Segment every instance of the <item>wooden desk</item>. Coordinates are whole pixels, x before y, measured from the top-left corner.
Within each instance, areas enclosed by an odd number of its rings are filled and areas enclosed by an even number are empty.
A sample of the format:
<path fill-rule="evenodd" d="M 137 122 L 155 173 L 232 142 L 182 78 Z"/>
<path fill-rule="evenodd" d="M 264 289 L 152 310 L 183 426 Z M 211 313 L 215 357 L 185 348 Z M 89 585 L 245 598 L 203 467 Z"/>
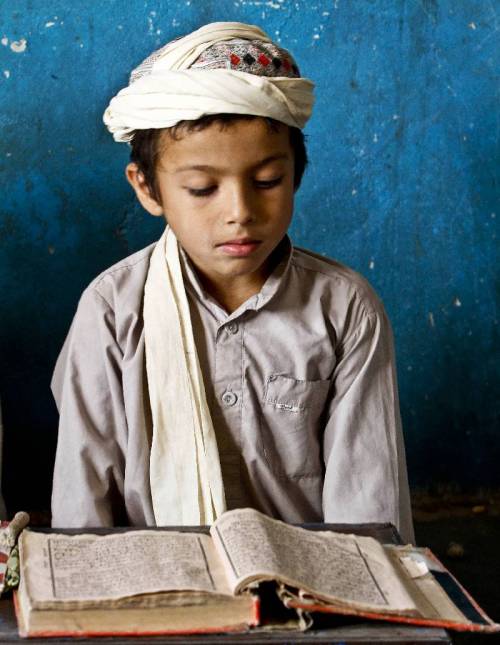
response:
<path fill-rule="evenodd" d="M 418 627 L 363 620 L 355 620 L 345 617 L 334 617 L 328 627 L 312 629 L 304 633 L 290 632 L 282 632 L 265 633 L 254 630 L 249 633 L 181 636 L 165 636 L 134 638 L 112 637 L 87 639 L 75 638 L 23 639 L 19 637 L 11 598 L 2 598 L 0 602 L 0 643 L 17 643 L 24 642 L 28 645 L 35 643 L 47 645 L 61 643 L 75 643 L 84 642 L 88 645 L 111 645 L 152 643 L 159 645 L 224 645 L 280 643 L 317 643 L 342 645 L 352 643 L 359 645 L 373 645 L 386 643 L 393 645 L 408 645 L 425 643 L 431 645 L 452 644 L 451 638 L 444 629 Z M 332 524 L 309 524 L 304 527 L 313 530 L 333 530 L 341 532 L 349 532 L 374 537 L 383 543 L 400 544 L 400 538 L 394 527 L 390 524 L 341 525 Z M 86 533 L 104 534 L 135 529 L 128 527 L 116 529 L 85 529 Z M 207 532 L 207 527 L 179 527 L 174 530 L 203 532 Z M 71 535 L 81 533 L 81 529 L 56 530 Z M 47 533 L 52 529 L 36 529 Z"/>

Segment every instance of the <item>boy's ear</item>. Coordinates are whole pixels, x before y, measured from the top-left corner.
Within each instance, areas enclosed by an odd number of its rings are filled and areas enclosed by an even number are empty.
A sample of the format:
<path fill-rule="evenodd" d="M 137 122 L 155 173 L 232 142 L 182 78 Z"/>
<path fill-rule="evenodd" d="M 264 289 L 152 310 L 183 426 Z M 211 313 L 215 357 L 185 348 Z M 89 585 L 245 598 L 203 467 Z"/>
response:
<path fill-rule="evenodd" d="M 139 169 L 136 163 L 129 163 L 126 167 L 125 172 L 127 179 L 133 188 L 140 203 L 148 212 L 154 216 L 160 216 L 164 213 L 162 205 L 151 195 L 150 189 L 146 182 L 143 174 Z"/>

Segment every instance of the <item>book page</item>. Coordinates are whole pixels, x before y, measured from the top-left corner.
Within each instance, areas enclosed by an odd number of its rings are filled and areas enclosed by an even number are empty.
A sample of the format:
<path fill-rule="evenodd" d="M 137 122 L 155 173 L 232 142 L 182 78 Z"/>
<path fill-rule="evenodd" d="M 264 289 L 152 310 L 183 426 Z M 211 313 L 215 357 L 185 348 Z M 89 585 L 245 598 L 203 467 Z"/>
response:
<path fill-rule="evenodd" d="M 211 538 L 204 534 L 145 530 L 100 536 L 87 534 L 72 536 L 24 531 L 21 537 L 22 576 L 26 576 L 26 587 L 33 601 L 76 601 L 114 599 L 153 592 L 191 590 L 230 594 L 221 565 L 215 553 Z"/>
<path fill-rule="evenodd" d="M 328 601 L 334 601 L 350 606 L 359 606 L 382 610 L 410 612 L 415 610 L 415 605 L 400 581 L 381 545 L 374 539 L 323 531 L 310 531 L 274 520 L 252 509 L 230 511 L 217 520 L 211 530 L 215 546 L 226 560 L 227 574 L 234 589 L 239 590 L 255 579 L 276 579 L 289 585 Z"/>

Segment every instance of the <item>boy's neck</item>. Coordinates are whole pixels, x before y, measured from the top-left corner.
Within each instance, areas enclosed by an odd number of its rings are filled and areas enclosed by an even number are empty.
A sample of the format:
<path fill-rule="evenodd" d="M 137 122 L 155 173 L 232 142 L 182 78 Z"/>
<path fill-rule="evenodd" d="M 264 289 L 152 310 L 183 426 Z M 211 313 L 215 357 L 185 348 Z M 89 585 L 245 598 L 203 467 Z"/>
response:
<path fill-rule="evenodd" d="M 230 280 L 225 279 L 223 282 L 218 282 L 198 273 L 199 278 L 206 292 L 210 294 L 225 310 L 229 315 L 237 310 L 246 300 L 259 293 L 270 272 L 266 271 L 261 273 L 248 276 L 237 277 Z"/>
<path fill-rule="evenodd" d="M 283 243 L 281 242 L 267 258 L 257 271 L 251 274 L 230 277 L 226 276 L 218 278 L 217 276 L 210 276 L 198 268 L 192 260 L 190 262 L 192 268 L 196 274 L 200 283 L 204 290 L 218 302 L 224 309 L 229 314 L 233 313 L 247 300 L 260 292 L 264 284 L 281 260 L 283 255 Z"/>

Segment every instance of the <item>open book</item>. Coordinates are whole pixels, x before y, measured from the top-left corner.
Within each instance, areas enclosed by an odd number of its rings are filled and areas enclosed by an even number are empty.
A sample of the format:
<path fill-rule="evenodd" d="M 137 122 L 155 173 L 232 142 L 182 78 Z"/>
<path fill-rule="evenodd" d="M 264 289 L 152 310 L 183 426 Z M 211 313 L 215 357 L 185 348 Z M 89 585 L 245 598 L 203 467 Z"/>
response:
<path fill-rule="evenodd" d="M 427 549 L 382 545 L 373 538 L 323 531 L 311 531 L 273 520 L 252 509 L 240 509 L 224 513 L 210 529 L 210 535 L 164 530 L 134 530 L 106 535 L 83 534 L 74 536 L 25 530 L 20 536 L 21 583 L 15 600 L 20 633 L 25 636 L 183 633 L 242 630 L 259 624 L 260 604 L 266 601 L 258 592 L 273 580 L 280 603 L 303 619 L 294 626 L 304 625 L 303 617 L 315 612 L 349 614 L 373 618 L 467 630 L 498 631 L 500 627 L 491 621 Z"/>

